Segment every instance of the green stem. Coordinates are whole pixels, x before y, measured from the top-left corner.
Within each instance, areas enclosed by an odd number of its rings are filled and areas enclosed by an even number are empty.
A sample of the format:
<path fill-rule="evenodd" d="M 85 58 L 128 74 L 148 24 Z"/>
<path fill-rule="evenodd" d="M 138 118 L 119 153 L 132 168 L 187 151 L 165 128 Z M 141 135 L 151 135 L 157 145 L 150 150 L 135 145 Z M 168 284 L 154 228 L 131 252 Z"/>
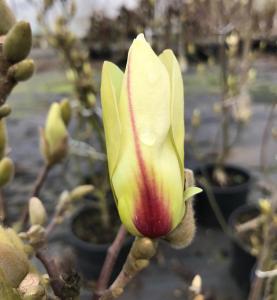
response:
<path fill-rule="evenodd" d="M 210 184 L 207 179 L 204 178 L 200 180 L 200 181 L 204 188 L 206 192 L 208 199 L 210 205 L 215 215 L 217 220 L 221 227 L 224 233 L 228 236 L 232 236 L 231 231 L 230 231 L 227 223 L 216 200 L 214 195 Z"/>
<path fill-rule="evenodd" d="M 100 215 L 103 227 L 106 229 L 109 228 L 110 224 L 110 217 L 108 205 L 106 197 L 106 190 L 104 189 L 99 189 L 94 192 L 94 193 L 98 199 L 97 199 L 99 202 Z"/>
<path fill-rule="evenodd" d="M 221 35 L 220 38 L 220 58 L 221 70 L 222 92 L 221 100 L 222 102 L 222 146 L 221 151 L 222 151 L 220 156 L 218 159 L 218 163 L 221 167 L 224 163 L 229 151 L 229 125 L 228 112 L 228 108 L 225 103 L 225 102 L 227 95 L 228 90 L 227 83 L 227 60 L 225 48 L 225 35 Z"/>

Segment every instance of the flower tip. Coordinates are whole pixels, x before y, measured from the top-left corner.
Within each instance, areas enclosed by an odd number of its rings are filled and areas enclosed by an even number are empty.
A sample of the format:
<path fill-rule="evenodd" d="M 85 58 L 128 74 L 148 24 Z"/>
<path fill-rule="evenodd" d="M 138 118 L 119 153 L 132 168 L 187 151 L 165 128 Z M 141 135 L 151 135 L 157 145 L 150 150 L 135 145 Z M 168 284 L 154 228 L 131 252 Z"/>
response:
<path fill-rule="evenodd" d="M 168 54 L 172 55 L 173 54 L 174 56 L 174 52 L 170 49 L 164 49 L 162 52 L 162 54 Z"/>
<path fill-rule="evenodd" d="M 117 67 L 115 64 L 109 61 L 104 61 L 102 68 L 102 73 L 108 72 L 112 72 L 110 71 L 112 70 L 116 67 Z"/>
<path fill-rule="evenodd" d="M 138 36 L 136 38 L 136 40 L 140 40 L 145 41 L 145 38 L 143 33 L 142 33 L 138 34 Z"/>
<path fill-rule="evenodd" d="M 103 68 L 108 66 L 112 63 L 109 61 L 105 60 L 103 63 Z"/>

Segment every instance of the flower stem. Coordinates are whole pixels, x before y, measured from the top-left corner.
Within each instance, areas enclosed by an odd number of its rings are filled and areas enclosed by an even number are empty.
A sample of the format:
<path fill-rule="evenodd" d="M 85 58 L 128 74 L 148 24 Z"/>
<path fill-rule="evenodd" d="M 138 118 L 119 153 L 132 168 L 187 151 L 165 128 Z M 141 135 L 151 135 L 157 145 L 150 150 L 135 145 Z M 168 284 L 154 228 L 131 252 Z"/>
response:
<path fill-rule="evenodd" d="M 95 300 L 99 299 L 101 295 L 107 287 L 114 267 L 115 263 L 126 237 L 126 231 L 123 225 L 121 225 L 115 238 L 113 242 L 108 249 L 104 264 L 100 273 L 100 275 L 96 284 L 96 288 L 94 294 L 93 300 Z"/>

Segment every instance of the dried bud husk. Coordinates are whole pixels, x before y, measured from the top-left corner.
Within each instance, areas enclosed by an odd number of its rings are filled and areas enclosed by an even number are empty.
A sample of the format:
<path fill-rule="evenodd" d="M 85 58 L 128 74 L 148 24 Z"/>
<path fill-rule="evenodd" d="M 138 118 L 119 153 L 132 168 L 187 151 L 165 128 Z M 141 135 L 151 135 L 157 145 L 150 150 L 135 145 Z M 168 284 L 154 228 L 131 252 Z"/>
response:
<path fill-rule="evenodd" d="M 24 81 L 28 79 L 33 75 L 35 67 L 34 61 L 31 59 L 26 59 L 12 66 L 8 69 L 8 76 L 9 78 L 18 82 L 20 81 Z"/>
<path fill-rule="evenodd" d="M 0 160 L 4 157 L 6 152 L 7 138 L 7 134 L 5 121 L 4 119 L 0 119 Z"/>
<path fill-rule="evenodd" d="M 0 187 L 2 187 L 11 181 L 14 175 L 14 166 L 13 162 L 10 158 L 6 157 L 4 157 L 0 162 Z"/>
<path fill-rule="evenodd" d="M 23 244 L 16 234 L 12 229 L 5 229 L 2 227 L 0 227 L 0 269 L 3 273 L 8 283 L 13 287 L 18 287 L 18 286 L 27 274 L 29 270 L 29 263 L 26 255 L 24 251 L 24 246 Z"/>
<path fill-rule="evenodd" d="M 33 225 L 40 225 L 42 226 L 46 223 L 47 219 L 47 214 L 44 206 L 41 201 L 41 200 L 36 197 L 32 197 L 29 202 L 29 208 L 30 224 Z"/>
<path fill-rule="evenodd" d="M 68 99 L 66 98 L 64 99 L 60 102 L 61 111 L 61 115 L 65 125 L 68 126 L 69 123 L 71 119 L 72 112 L 70 103 Z"/>
<path fill-rule="evenodd" d="M 24 300 L 41 300 L 45 298 L 42 298 L 46 295 L 45 288 L 41 282 L 40 276 L 38 274 L 34 273 L 28 273 L 27 275 L 21 283 L 18 289 L 23 299 Z"/>
<path fill-rule="evenodd" d="M 41 130 L 41 137 L 40 144 L 41 152 L 47 164 L 52 165 L 59 162 L 66 156 L 68 148 L 68 135 L 66 127 L 62 118 L 60 105 L 57 103 L 53 103 L 50 108 L 47 118 L 46 123 L 45 130 Z"/>
<path fill-rule="evenodd" d="M 7 5 L 5 0 L 0 0 L 0 35 L 4 35 L 8 33 L 8 32 L 16 22 L 15 18 L 11 10 L 8 5 Z"/>
<path fill-rule="evenodd" d="M 7 60 L 12 63 L 16 63 L 23 60 L 28 56 L 31 49 L 32 43 L 32 35 L 31 28 L 29 23 L 25 21 L 20 21 L 14 25 L 8 33 L 4 42 L 3 47 L 3 53 Z"/>
<path fill-rule="evenodd" d="M 181 223 L 171 232 L 165 237 L 165 240 L 170 243 L 170 245 L 174 248 L 179 249 L 187 247 L 192 241 L 195 235 L 196 230 L 192 200 L 188 200 L 187 205 L 187 210 L 185 215 Z"/>
<path fill-rule="evenodd" d="M 74 201 L 82 198 L 93 191 L 94 189 L 95 188 L 91 185 L 82 185 L 77 187 L 71 191 L 69 196 L 72 201 Z"/>
<path fill-rule="evenodd" d="M 178 249 L 187 247 L 190 244 L 194 237 L 196 230 L 194 215 L 193 205 L 191 197 L 187 196 L 188 197 L 189 197 L 187 201 L 186 212 L 183 219 L 179 225 L 165 237 L 165 240 L 170 243 L 170 245 L 174 248 Z M 193 172 L 189 169 L 185 169 L 185 191 L 187 191 L 194 186 L 195 182 L 194 176 Z"/>
<path fill-rule="evenodd" d="M 7 104 L 5 104 L 1 106 L 0 109 L 0 119 L 1 119 L 8 116 L 11 112 L 11 107 Z"/>

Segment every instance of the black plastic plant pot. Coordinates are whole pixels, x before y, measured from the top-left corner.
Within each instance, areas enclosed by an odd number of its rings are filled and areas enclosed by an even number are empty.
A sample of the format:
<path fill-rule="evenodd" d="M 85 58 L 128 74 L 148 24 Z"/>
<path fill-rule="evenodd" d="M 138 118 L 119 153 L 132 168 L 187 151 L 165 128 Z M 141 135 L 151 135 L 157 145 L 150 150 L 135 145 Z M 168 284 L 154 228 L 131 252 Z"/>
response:
<path fill-rule="evenodd" d="M 90 204 L 86 204 L 76 211 L 72 216 L 70 220 L 70 224 L 69 242 L 73 248 L 76 255 L 77 269 L 82 275 L 85 279 L 90 280 L 97 280 L 99 276 L 109 247 L 112 241 L 112 238 L 109 242 L 101 244 L 86 240 L 86 238 L 80 238 L 76 231 L 76 227 L 78 226 L 79 230 L 86 232 L 90 231 L 92 233 L 94 232 L 93 223 L 90 221 L 97 216 L 99 216 L 99 211 L 95 207 Z M 111 276 L 111 280 L 114 280 L 119 273 L 126 259 L 132 244 L 133 239 L 128 236 L 125 241 L 119 254 L 117 259 Z M 119 224 L 112 224 L 112 228 L 113 227 Z"/>
<path fill-rule="evenodd" d="M 232 213 L 229 219 L 229 225 L 233 236 L 231 252 L 231 259 L 230 270 L 233 277 L 246 296 L 249 292 L 250 286 L 253 275 L 253 270 L 255 266 L 256 262 L 256 257 L 251 254 L 250 247 L 238 234 L 236 231 L 236 226 L 257 217 L 260 213 L 258 206 L 253 204 L 248 204 L 240 207 Z"/>
<path fill-rule="evenodd" d="M 215 168 L 215 164 L 208 164 L 194 170 L 197 185 L 203 189 L 203 192 L 197 195 L 195 201 L 195 209 L 197 222 L 201 225 L 212 227 L 218 227 L 219 225 L 218 220 L 211 205 L 208 197 L 207 188 L 202 179 L 204 178 L 208 185 L 209 192 L 212 193 L 214 202 L 222 214 L 225 220 L 228 220 L 232 212 L 237 208 L 246 203 L 251 185 L 251 177 L 248 171 L 240 167 L 233 165 L 224 165 L 224 170 L 228 177 L 232 179 L 232 184 L 223 186 L 220 186 L 214 183 L 212 174 Z"/>

